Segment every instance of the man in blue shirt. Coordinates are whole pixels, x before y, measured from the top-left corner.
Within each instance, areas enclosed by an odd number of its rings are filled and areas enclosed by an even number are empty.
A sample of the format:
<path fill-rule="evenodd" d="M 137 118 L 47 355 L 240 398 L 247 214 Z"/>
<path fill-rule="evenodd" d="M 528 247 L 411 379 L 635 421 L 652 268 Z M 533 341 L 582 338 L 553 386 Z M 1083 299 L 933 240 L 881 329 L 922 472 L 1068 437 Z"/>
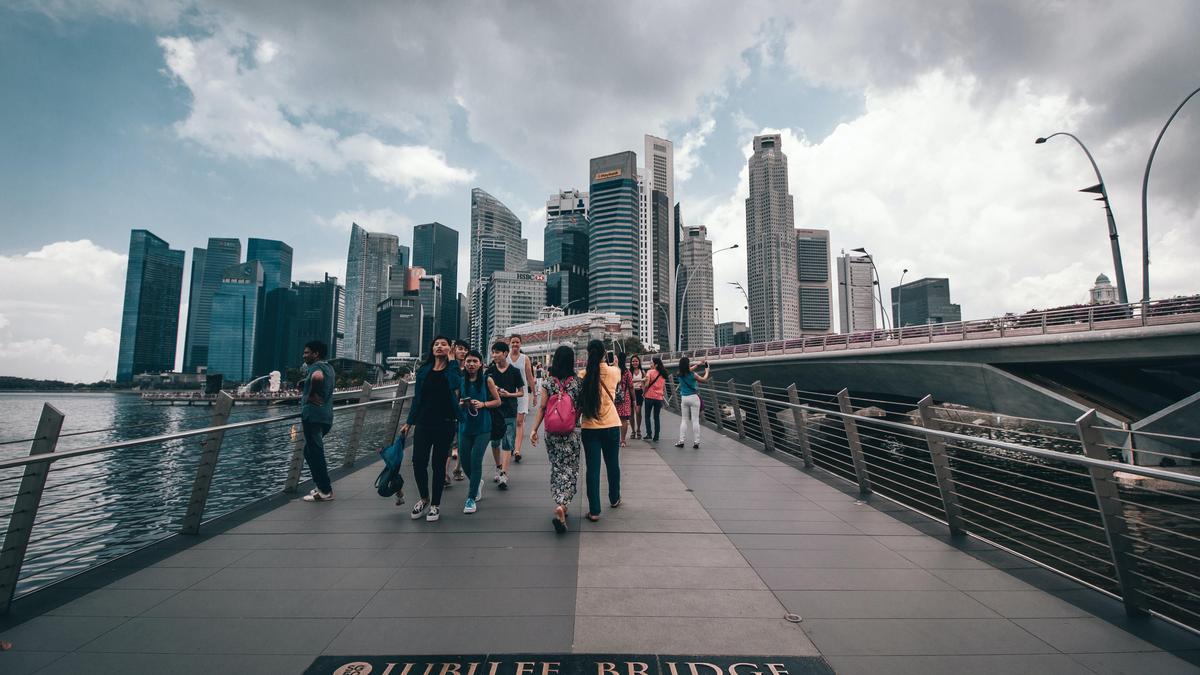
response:
<path fill-rule="evenodd" d="M 324 450 L 324 437 L 331 428 L 333 420 L 333 397 L 335 382 L 335 371 L 326 360 L 327 348 L 323 342 L 311 341 L 304 346 L 303 359 L 307 367 L 301 395 L 301 421 L 304 437 L 304 456 L 316 487 L 307 495 L 303 497 L 304 501 L 313 502 L 329 501 L 334 498 Z"/>

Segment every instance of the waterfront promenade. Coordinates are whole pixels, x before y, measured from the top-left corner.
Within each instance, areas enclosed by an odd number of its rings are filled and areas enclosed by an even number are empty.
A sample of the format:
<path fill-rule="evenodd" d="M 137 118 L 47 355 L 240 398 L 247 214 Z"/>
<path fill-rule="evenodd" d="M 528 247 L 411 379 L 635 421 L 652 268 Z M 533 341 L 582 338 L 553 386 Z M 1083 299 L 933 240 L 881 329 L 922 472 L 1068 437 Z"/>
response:
<path fill-rule="evenodd" d="M 345 657 L 320 663 L 367 661 L 371 655 L 472 654 L 612 654 L 737 656 L 745 661 L 784 656 L 810 672 L 867 673 L 1200 673 L 1200 638 L 1154 618 L 1128 619 L 1119 603 L 972 539 L 950 540 L 943 526 L 876 496 L 863 503 L 854 489 L 820 470 L 806 474 L 784 456 L 776 458 L 707 429 L 702 450 L 671 448 L 678 417 L 664 413 L 666 433 L 656 449 L 633 439 L 622 452 L 623 504 L 596 523 L 584 522 L 582 493 L 573 505 L 570 533 L 559 537 L 551 531 L 545 448 L 529 448 L 506 493 L 487 483 L 478 514 L 462 515 L 463 482 L 446 492 L 442 522 L 410 521 L 404 508 L 374 495 L 375 463 L 337 479 L 335 502 L 313 505 L 279 497 L 229 516 L 197 537 L 179 537 L 16 602 L 0 633 L 14 648 L 0 654 L 0 673 L 303 673 L 321 656 Z"/>

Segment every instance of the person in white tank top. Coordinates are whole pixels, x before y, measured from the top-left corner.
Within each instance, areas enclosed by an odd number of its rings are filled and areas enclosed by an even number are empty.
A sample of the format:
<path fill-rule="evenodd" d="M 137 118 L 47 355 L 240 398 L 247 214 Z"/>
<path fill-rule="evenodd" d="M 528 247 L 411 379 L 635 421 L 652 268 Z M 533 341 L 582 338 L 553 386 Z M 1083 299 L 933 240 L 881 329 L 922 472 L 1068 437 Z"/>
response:
<path fill-rule="evenodd" d="M 530 408 L 530 402 L 534 384 L 531 361 L 521 352 L 522 338 L 518 334 L 509 338 L 510 351 L 508 359 L 510 365 L 517 368 L 524 379 L 526 386 L 522 396 L 518 400 L 516 428 L 516 437 L 512 459 L 519 464 L 521 460 L 521 450 L 524 437 L 524 423 L 526 415 Z"/>

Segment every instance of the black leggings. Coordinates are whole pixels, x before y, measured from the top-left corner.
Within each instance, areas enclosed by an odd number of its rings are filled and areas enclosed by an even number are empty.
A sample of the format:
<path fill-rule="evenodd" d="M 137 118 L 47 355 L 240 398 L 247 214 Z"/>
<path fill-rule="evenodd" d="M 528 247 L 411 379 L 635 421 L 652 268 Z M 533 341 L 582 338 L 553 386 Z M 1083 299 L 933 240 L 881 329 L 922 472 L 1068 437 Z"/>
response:
<path fill-rule="evenodd" d="M 451 446 L 457 431 L 457 424 L 453 421 L 446 421 L 434 425 L 416 424 L 412 449 L 413 470 L 421 499 L 428 500 L 432 506 L 439 506 L 444 486 L 447 460 L 450 454 Z M 433 469 L 432 498 L 430 492 L 429 469 L 431 464 Z"/>
<path fill-rule="evenodd" d="M 659 399 L 651 399 L 647 398 L 645 401 L 645 408 L 643 414 L 645 420 L 646 436 L 654 440 L 659 438 L 661 430 L 660 413 L 663 406 L 663 401 Z"/>

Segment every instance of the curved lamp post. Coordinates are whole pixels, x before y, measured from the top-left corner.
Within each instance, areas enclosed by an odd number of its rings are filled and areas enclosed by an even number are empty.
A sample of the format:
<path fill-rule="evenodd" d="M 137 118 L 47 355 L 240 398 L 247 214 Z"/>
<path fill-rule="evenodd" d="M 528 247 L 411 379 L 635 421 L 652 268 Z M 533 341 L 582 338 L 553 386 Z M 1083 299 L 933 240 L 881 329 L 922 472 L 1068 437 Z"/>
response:
<path fill-rule="evenodd" d="M 901 305 L 902 297 L 903 282 L 905 276 L 909 270 L 904 267 L 897 289 L 897 300 L 896 305 L 893 309 L 893 322 L 896 328 L 903 329 L 903 324 L 901 319 L 902 313 Z"/>
<path fill-rule="evenodd" d="M 548 359 L 553 357 L 553 332 L 559 317 L 555 316 L 551 321 L 547 336 L 547 341 Z M 564 312 L 564 316 L 566 317 L 565 310 L 572 305 L 587 299 L 588 298 L 577 298 L 577 299 L 569 302 L 557 308 Z"/>
<path fill-rule="evenodd" d="M 863 247 L 852 249 L 852 251 L 861 253 L 870 260 L 875 279 L 874 283 L 877 289 L 876 294 L 879 304 L 881 316 L 882 329 L 887 330 L 888 323 L 882 296 L 882 287 L 881 280 L 877 268 L 874 263 L 873 258 Z"/>
<path fill-rule="evenodd" d="M 1079 138 L 1069 132 L 1059 132 L 1036 139 L 1034 144 L 1043 144 L 1055 136 L 1067 136 L 1074 140 L 1083 150 L 1094 170 L 1099 184 L 1092 188 L 1085 188 L 1082 192 L 1098 192 L 1104 205 L 1107 220 L 1114 267 L 1117 283 L 1119 301 L 1122 305 L 1128 303 L 1128 298 L 1122 259 L 1119 246 L 1117 228 L 1107 193 L 1105 184 L 1097 165 L 1088 149 Z"/>
<path fill-rule="evenodd" d="M 1149 263 L 1147 193 L 1151 165 L 1160 142 L 1167 128 L 1184 105 L 1200 91 L 1199 87 L 1188 95 L 1177 107 L 1168 119 L 1159 133 L 1152 148 L 1147 162 L 1143 180 L 1141 199 L 1142 213 L 1142 252 L 1143 256 L 1142 302 L 1146 303 L 1150 301 L 1149 282 Z"/>
<path fill-rule="evenodd" d="M 685 306 L 687 292 L 691 282 L 695 277 L 695 275 L 689 275 L 680 298 L 677 313 L 677 320 L 678 322 L 676 340 L 676 351 L 681 351 L 682 335 L 682 311 Z M 710 256 L 717 253 L 739 248 L 739 244 L 735 244 L 713 251 Z"/>
<path fill-rule="evenodd" d="M 748 312 L 747 317 L 747 323 L 750 335 L 749 334 L 750 344 L 754 342 L 752 321 L 750 321 L 749 310 L 749 304 L 748 295 L 744 287 L 738 282 L 726 282 L 735 286 L 742 294 L 746 302 L 745 308 Z"/>

